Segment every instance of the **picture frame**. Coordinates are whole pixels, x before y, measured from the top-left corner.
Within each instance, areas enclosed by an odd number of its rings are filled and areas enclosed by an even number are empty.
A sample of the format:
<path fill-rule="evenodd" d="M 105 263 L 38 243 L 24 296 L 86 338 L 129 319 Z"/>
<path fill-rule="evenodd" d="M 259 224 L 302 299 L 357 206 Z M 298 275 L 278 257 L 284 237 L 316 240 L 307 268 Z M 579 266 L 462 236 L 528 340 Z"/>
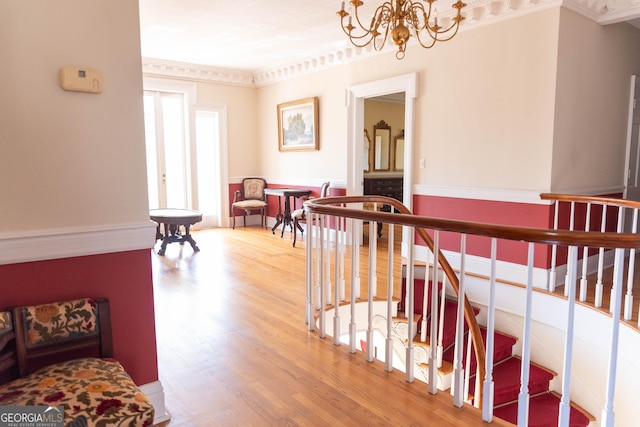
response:
<path fill-rule="evenodd" d="M 277 105 L 279 149 L 281 152 L 290 151 L 313 151 L 319 149 L 318 112 L 318 97 L 311 97 L 279 104 Z"/>

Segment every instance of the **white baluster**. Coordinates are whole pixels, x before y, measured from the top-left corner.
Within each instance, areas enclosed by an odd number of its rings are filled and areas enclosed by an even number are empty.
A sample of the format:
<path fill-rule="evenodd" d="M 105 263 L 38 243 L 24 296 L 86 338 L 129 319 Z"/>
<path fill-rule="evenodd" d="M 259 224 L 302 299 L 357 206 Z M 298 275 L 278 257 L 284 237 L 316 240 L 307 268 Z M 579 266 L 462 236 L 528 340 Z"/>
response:
<path fill-rule="evenodd" d="M 466 237 L 463 233 L 461 236 L 461 248 L 460 253 L 461 257 L 460 264 L 460 271 L 457 312 L 455 337 L 454 356 L 454 378 L 452 386 L 452 391 L 454 398 L 454 405 L 461 408 L 464 401 L 464 388 L 463 384 L 464 378 L 464 369 L 462 365 L 463 354 L 464 324 L 465 320 L 464 316 L 465 280 Z"/>
<path fill-rule="evenodd" d="M 483 417 L 483 421 L 491 423 L 493 417 L 494 395 L 493 364 L 495 334 L 495 305 L 496 271 L 497 243 L 497 239 L 491 238 L 491 258 L 489 291 L 487 327 L 485 373 L 483 396 L 483 405 L 482 409 Z"/>
<path fill-rule="evenodd" d="M 571 285 L 568 281 L 569 279 L 569 272 L 573 267 L 571 263 L 574 262 L 571 257 L 567 257 L 567 267 L 565 275 L 564 292 L 565 297 L 569 296 L 568 295 L 569 289 Z M 575 222 L 575 202 L 573 201 L 571 202 L 570 217 L 570 223 L 569 230 L 572 231 L 574 230 Z"/>
<path fill-rule="evenodd" d="M 595 301 L 594 303 L 595 307 L 602 307 L 603 287 L 604 256 L 605 250 L 601 247 L 598 254 L 598 263 L 597 280 L 595 290 Z M 602 232 L 606 232 L 607 205 L 605 203 L 602 207 L 601 229 L 599 230 Z"/>
<path fill-rule="evenodd" d="M 415 359 L 414 355 L 415 351 L 413 342 L 414 330 L 413 322 L 414 318 L 414 287 L 415 249 L 414 244 L 415 234 L 415 230 L 413 227 L 409 227 L 408 247 L 406 285 L 406 291 L 407 295 L 405 309 L 409 313 L 406 317 L 408 325 L 408 330 L 405 365 L 405 376 L 407 382 L 414 382 L 414 373 Z"/>
<path fill-rule="evenodd" d="M 306 252 L 306 280 L 305 297 L 306 313 L 305 320 L 308 326 L 309 331 L 314 331 L 314 318 L 313 316 L 314 310 L 312 298 L 313 290 L 313 261 L 312 238 L 310 237 L 310 233 L 305 234 Z M 313 221 L 314 214 L 309 214 L 310 221 Z"/>
<path fill-rule="evenodd" d="M 556 275 L 557 253 L 557 244 L 553 244 L 552 247 L 551 262 L 551 266 L 549 276 L 548 290 L 551 292 L 555 292 L 556 282 Z M 554 217 L 554 230 L 558 230 L 559 222 L 559 211 L 560 201 L 556 200 L 554 204 L 555 208 Z"/>
<path fill-rule="evenodd" d="M 571 406 L 570 397 L 571 384 L 570 383 L 572 366 L 573 348 L 574 326 L 575 311 L 576 299 L 575 280 L 577 273 L 576 267 L 577 259 L 577 246 L 569 246 L 568 259 L 576 261 L 571 264 L 572 268 L 569 272 L 569 277 L 570 288 L 568 291 L 568 301 L 567 320 L 565 338 L 564 357 L 563 362 L 562 385 L 561 392 L 562 394 L 559 408 L 558 427 L 568 427 L 569 423 Z"/>
<path fill-rule="evenodd" d="M 336 247 L 334 253 L 334 281 L 336 288 L 334 291 L 334 306 L 333 331 L 334 345 L 340 345 L 340 338 L 341 334 L 340 327 L 340 299 L 343 292 L 338 289 L 341 282 L 339 275 L 340 254 L 341 252 L 339 248 L 340 244 L 340 224 L 342 220 L 340 217 L 334 217 L 336 226 Z"/>
<path fill-rule="evenodd" d="M 345 301 L 346 297 L 346 282 L 344 272 L 346 251 L 347 241 L 346 218 L 340 218 L 340 224 L 343 228 L 341 234 L 342 238 L 340 248 L 341 253 L 340 260 L 340 291 L 341 289 L 340 298 L 341 301 Z"/>
<path fill-rule="evenodd" d="M 428 322 L 427 318 L 428 314 L 427 312 L 429 303 L 428 292 L 427 292 L 429 284 L 429 271 L 431 252 L 427 250 L 426 258 L 426 262 L 424 282 L 424 288 L 422 306 L 422 314 L 421 325 L 420 342 L 426 342 L 427 334 L 427 328 Z M 434 262 L 434 269 L 435 267 L 435 260 Z"/>
<path fill-rule="evenodd" d="M 349 353 L 356 353 L 356 337 L 357 333 L 356 314 L 356 293 L 359 297 L 359 291 L 360 283 L 358 275 L 360 246 L 359 238 L 355 237 L 360 235 L 356 234 L 361 228 L 362 221 L 360 220 L 351 219 L 352 228 L 353 232 L 351 242 L 351 277 L 350 300 L 350 313 L 349 336 Z"/>
<path fill-rule="evenodd" d="M 366 333 L 366 360 L 371 363 L 374 359 L 373 319 L 373 300 L 376 295 L 377 282 L 376 273 L 377 245 L 377 235 L 373 234 L 372 237 L 372 230 L 375 225 L 375 221 L 370 221 L 369 246 L 369 255 L 368 260 L 369 270 L 367 299 L 367 317 L 368 321 Z"/>
<path fill-rule="evenodd" d="M 610 296 L 610 313 L 614 313 L 614 309 L 615 301 L 619 298 L 614 298 L 614 292 L 617 294 L 622 294 L 623 290 L 622 285 L 623 287 L 623 282 L 621 281 L 616 285 L 615 281 L 612 285 Z M 624 229 L 624 210 L 621 206 L 618 210 L 618 216 L 617 221 L 618 221 L 616 229 L 617 229 L 617 233 L 622 233 Z M 620 319 L 620 317 L 613 319 Z"/>
<path fill-rule="evenodd" d="M 529 406 L 529 386 L 528 388 L 530 367 L 531 325 L 532 304 L 533 290 L 533 273 L 534 243 L 528 243 L 528 256 L 527 281 L 525 307 L 524 320 L 521 377 L 521 385 L 520 392 L 518 396 L 518 426 L 523 427 L 528 425 Z"/>
<path fill-rule="evenodd" d="M 602 421 L 601 425 L 607 427 L 615 427 L 615 415 L 613 409 L 613 405 L 615 393 L 615 387 L 617 367 L 619 334 L 622 292 L 618 292 L 615 296 L 611 340 L 607 375 L 606 398 L 602 413 Z M 614 287 L 618 288 L 622 285 L 625 253 L 624 249 L 617 248 L 615 251 L 614 270 L 613 277 Z"/>
<path fill-rule="evenodd" d="M 428 389 L 431 394 L 437 393 L 438 369 L 441 365 L 441 354 L 439 355 L 437 350 L 438 334 L 435 332 L 438 325 L 438 262 L 439 242 L 439 231 L 434 229 L 434 244 L 433 253 L 434 257 L 431 281 L 431 311 L 431 323 L 430 328 L 431 332 L 430 339 L 429 378 L 429 384 Z M 428 273 L 425 276 L 425 300 L 427 300 L 427 292 Z M 426 342 L 426 320 L 423 325 Z M 426 304 L 423 308 L 423 316 L 426 316 Z M 427 270 L 429 265 L 427 261 Z M 444 294 L 444 289 L 442 293 Z"/>
<path fill-rule="evenodd" d="M 320 283 L 323 284 L 325 279 L 324 274 L 325 276 L 324 264 L 325 250 L 324 248 L 326 244 L 324 236 L 324 215 L 319 221 L 320 244 L 319 248 L 320 258 Z M 326 316 L 325 297 L 325 293 L 321 288 L 319 299 L 320 310 L 319 317 L 319 335 L 322 339 L 326 336 L 325 325 Z"/>
<path fill-rule="evenodd" d="M 393 301 L 394 279 L 393 275 L 394 265 L 394 224 L 390 223 L 388 229 L 388 264 L 387 287 L 387 331 L 385 353 L 385 367 L 386 371 L 391 372 L 393 371 L 393 342 L 392 337 L 393 315 Z"/>
<path fill-rule="evenodd" d="M 371 220 L 369 223 L 369 285 L 369 291 L 373 297 L 377 297 L 377 261 L 376 257 L 377 251 L 377 222 Z M 374 210 L 377 211 L 377 204 L 374 204 Z M 373 283 L 373 286 L 370 285 Z"/>
<path fill-rule="evenodd" d="M 583 249 L 582 264 L 582 272 L 580 280 L 580 301 L 582 302 L 586 301 L 587 290 L 587 286 L 588 258 L 589 248 L 585 246 Z M 585 231 L 590 231 L 591 202 L 587 203 L 587 207 L 585 223 Z"/>
<path fill-rule="evenodd" d="M 630 250 L 628 271 L 627 284 L 627 292 L 625 296 L 625 300 L 624 317 L 625 320 L 632 320 L 633 300 L 633 287 L 634 279 L 635 261 L 636 249 L 634 248 Z M 638 208 L 634 208 L 633 212 L 632 229 L 632 233 L 637 233 L 638 212 Z"/>

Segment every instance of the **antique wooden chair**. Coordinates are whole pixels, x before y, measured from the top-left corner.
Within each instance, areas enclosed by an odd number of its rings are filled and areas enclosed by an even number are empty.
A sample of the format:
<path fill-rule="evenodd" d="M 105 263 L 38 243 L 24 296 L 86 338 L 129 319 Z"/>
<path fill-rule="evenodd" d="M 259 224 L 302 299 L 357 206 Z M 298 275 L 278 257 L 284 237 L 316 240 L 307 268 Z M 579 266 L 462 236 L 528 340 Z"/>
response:
<path fill-rule="evenodd" d="M 235 229 L 235 210 L 239 209 L 243 210 L 243 225 L 246 226 L 246 216 L 253 211 L 260 211 L 262 220 L 261 224 L 264 228 L 266 225 L 266 216 L 267 204 L 264 190 L 266 187 L 266 181 L 261 178 L 244 178 L 242 182 L 242 190 L 237 190 L 234 195 L 232 206 L 232 210 L 233 224 L 232 228 Z"/>
<path fill-rule="evenodd" d="M 306 222 L 306 214 L 303 208 L 301 208 L 293 211 L 291 215 L 293 220 L 293 230 L 294 234 L 293 239 L 293 247 L 295 247 L 297 236 L 297 230 L 300 230 L 301 234 L 303 234 L 303 230 L 299 223 L 299 222 L 304 221 Z M 320 194 L 320 198 L 328 196 L 328 191 L 330 187 L 330 182 L 324 182 L 321 187 Z M 313 197 L 307 197 L 308 199 Z"/>
<path fill-rule="evenodd" d="M 13 406 L 63 405 L 65 426 L 125 425 L 133 427 L 151 427 L 154 419 L 154 409 L 150 401 L 135 384 L 119 362 L 113 359 L 112 331 L 109 301 L 103 298 L 84 298 L 39 305 L 14 307 L 12 316 L 0 313 L 0 320 L 4 325 L 0 324 L 0 354 L 16 354 L 18 377 L 0 386 L 0 405 Z M 15 337 L 15 352 L 2 350 L 3 342 Z M 11 368 L 10 360 L 0 357 L 0 368 Z M 5 335 L 11 316 L 13 321 L 13 334 Z"/>

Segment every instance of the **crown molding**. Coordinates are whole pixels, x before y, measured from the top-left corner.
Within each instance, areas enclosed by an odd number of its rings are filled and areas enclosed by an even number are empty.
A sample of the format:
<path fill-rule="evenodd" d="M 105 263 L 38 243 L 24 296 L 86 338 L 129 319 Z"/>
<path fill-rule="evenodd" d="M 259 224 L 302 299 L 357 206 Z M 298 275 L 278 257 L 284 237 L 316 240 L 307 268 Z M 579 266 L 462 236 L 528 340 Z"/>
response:
<path fill-rule="evenodd" d="M 256 71 L 236 70 L 150 58 L 142 58 L 143 75 L 253 87 L 261 87 L 287 80 L 296 77 L 395 50 L 394 46 L 389 46 L 381 51 L 375 51 L 371 45 L 361 48 L 354 47 L 346 41 L 343 46 L 275 67 Z M 468 5 L 464 14 L 465 20 L 460 28 L 460 32 L 472 30 L 481 26 L 492 24 L 554 7 L 566 7 L 601 25 L 611 24 L 624 21 L 630 18 L 640 17 L 640 0 L 582 0 L 468 0 Z M 446 19 L 456 12 L 452 9 L 439 11 L 439 16 Z"/>
<path fill-rule="evenodd" d="M 167 77 L 197 81 L 221 83 L 230 85 L 249 86 L 255 86 L 253 73 L 248 71 L 237 70 L 194 64 L 166 60 L 142 57 L 142 67 L 143 75 L 159 77 Z"/>

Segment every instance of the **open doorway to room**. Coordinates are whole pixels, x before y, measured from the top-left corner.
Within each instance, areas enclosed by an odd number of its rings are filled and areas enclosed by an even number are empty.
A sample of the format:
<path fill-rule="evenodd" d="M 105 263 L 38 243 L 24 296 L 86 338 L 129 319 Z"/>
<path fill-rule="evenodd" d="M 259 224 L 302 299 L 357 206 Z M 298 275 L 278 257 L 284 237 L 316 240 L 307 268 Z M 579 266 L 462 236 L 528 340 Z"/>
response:
<path fill-rule="evenodd" d="M 363 195 L 381 195 L 403 201 L 404 174 L 404 135 L 405 113 L 405 92 L 388 94 L 364 99 L 364 142 L 365 146 L 363 152 Z M 395 227 L 395 240 L 398 251 L 402 241 L 401 228 Z M 379 224 L 378 233 L 383 242 L 388 239 L 387 230 L 383 225 Z M 369 228 L 364 226 L 363 235 L 363 244 L 367 246 L 369 237 Z"/>
<path fill-rule="evenodd" d="M 203 220 L 193 228 L 218 227 L 228 223 L 228 211 L 222 207 L 228 205 L 228 190 L 226 152 L 226 105 L 203 105 L 195 102 L 195 85 L 187 83 L 174 83 L 145 81 L 144 106 L 145 130 L 149 208 L 182 208 L 198 210 L 203 214 Z"/>
<path fill-rule="evenodd" d="M 412 190 L 411 186 L 413 141 L 413 124 L 415 119 L 414 100 L 417 95 L 417 73 L 413 73 L 349 87 L 348 127 L 349 133 L 348 143 L 349 147 L 349 156 L 347 184 L 347 194 L 358 195 L 364 194 L 365 178 L 365 166 L 372 170 L 376 170 L 376 161 L 379 169 L 383 168 L 388 162 L 388 167 L 391 173 L 397 160 L 397 166 L 395 173 L 402 177 L 402 199 L 405 206 L 412 210 Z M 387 100 L 394 99 L 398 102 L 404 102 L 402 128 L 394 132 L 393 128 L 385 135 L 381 132 L 379 152 L 384 152 L 385 137 L 390 153 L 377 159 L 371 153 L 368 158 L 365 154 L 366 137 L 362 134 L 365 127 L 365 111 L 368 101 L 378 102 L 383 99 Z M 393 142 L 403 129 L 401 150 L 392 149 Z M 406 243 L 408 239 L 408 230 L 403 230 L 402 253 L 406 253 Z M 373 151 L 377 150 L 375 136 L 370 134 L 370 142 L 373 146 Z M 395 156 L 402 156 L 401 163 Z M 355 233 L 355 237 L 362 233 Z"/>

